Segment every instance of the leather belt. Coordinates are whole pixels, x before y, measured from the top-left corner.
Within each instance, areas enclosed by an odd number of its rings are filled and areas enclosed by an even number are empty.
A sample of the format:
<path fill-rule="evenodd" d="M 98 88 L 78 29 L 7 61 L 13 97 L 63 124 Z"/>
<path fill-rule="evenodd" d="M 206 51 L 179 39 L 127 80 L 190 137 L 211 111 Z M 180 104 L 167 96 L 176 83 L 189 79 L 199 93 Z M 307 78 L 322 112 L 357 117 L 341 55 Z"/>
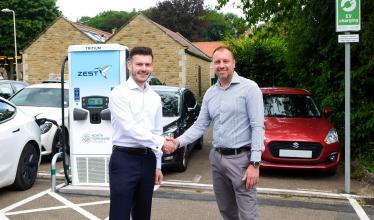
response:
<path fill-rule="evenodd" d="M 251 147 L 249 146 L 242 146 L 244 147 L 236 148 L 222 148 L 218 147 L 214 148 L 215 150 L 216 151 L 223 155 L 235 155 L 239 154 L 244 151 L 250 151 L 251 149 Z"/>
<path fill-rule="evenodd" d="M 145 155 L 153 151 L 149 148 L 141 147 L 134 148 L 132 147 L 128 147 L 118 146 L 114 145 L 113 147 L 113 151 L 125 152 L 130 154 L 139 155 Z"/>

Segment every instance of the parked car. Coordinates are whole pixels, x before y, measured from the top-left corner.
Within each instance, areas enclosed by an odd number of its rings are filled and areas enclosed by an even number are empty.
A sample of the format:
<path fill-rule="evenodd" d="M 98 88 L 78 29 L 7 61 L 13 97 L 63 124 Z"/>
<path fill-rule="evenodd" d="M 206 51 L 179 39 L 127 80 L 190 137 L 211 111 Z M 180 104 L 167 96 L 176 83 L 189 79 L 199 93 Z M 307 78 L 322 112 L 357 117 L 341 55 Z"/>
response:
<path fill-rule="evenodd" d="M 192 125 L 199 115 L 200 110 L 200 106 L 197 102 L 193 94 L 189 89 L 169 86 L 151 86 L 153 90 L 157 92 L 161 97 L 163 106 L 162 109 L 163 114 L 164 136 L 168 136 L 177 137 L 181 135 Z M 193 148 L 201 149 L 203 139 L 202 137 L 195 142 L 187 146 L 179 148 L 173 153 L 167 155 L 163 155 L 162 162 L 162 166 L 165 168 L 172 168 L 178 171 L 186 171 L 188 164 L 188 160 Z"/>
<path fill-rule="evenodd" d="M 265 119 L 265 150 L 262 156 L 261 168 L 319 170 L 334 173 L 341 159 L 341 146 L 336 129 L 326 118 L 333 113 L 331 109 L 327 109 L 321 114 L 310 92 L 302 89 L 273 87 L 275 88 L 261 88 L 263 94 Z"/>
<path fill-rule="evenodd" d="M 0 97 L 7 99 L 20 90 L 27 86 L 29 85 L 27 83 L 23 81 L 5 80 L 0 80 Z"/>
<path fill-rule="evenodd" d="M 164 83 L 163 83 L 156 77 L 152 75 L 147 79 L 147 83 L 150 85 L 164 85 Z"/>
<path fill-rule="evenodd" d="M 41 150 L 40 129 L 35 118 L 27 114 L 10 102 L 0 97 L 0 178 L 0 187 L 11 186 L 16 189 L 21 190 L 26 190 L 33 186 L 36 179 L 41 156 Z"/>
<path fill-rule="evenodd" d="M 10 98 L 10 101 L 17 105 L 21 109 L 40 118 L 46 118 L 54 120 L 60 125 L 62 124 L 61 103 L 61 83 L 46 83 L 42 84 L 36 84 L 26 87 Z M 56 126 L 49 122 L 48 122 L 41 126 L 41 133 L 42 155 L 49 155 L 53 156 L 62 146 L 61 142 L 62 140 L 61 130 Z M 65 82 L 64 87 L 65 91 L 64 93 L 65 125 L 68 125 L 68 92 L 69 86 Z M 66 128 L 66 143 L 68 143 L 68 129 Z"/>
<path fill-rule="evenodd" d="M 46 80 L 43 80 L 42 83 L 61 83 L 61 80 L 55 79 L 50 79 Z M 65 80 L 64 79 L 64 83 L 67 83 L 69 81 Z"/>

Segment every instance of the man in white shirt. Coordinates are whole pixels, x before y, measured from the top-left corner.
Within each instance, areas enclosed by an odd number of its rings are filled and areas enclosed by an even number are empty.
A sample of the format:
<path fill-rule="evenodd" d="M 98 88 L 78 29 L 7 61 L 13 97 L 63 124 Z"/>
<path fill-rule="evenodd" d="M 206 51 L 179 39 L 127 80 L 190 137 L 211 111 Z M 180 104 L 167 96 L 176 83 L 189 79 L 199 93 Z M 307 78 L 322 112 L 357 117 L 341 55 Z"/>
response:
<path fill-rule="evenodd" d="M 160 96 L 152 90 L 146 81 L 150 75 L 153 69 L 153 56 L 151 48 L 145 47 L 135 47 L 131 50 L 127 65 L 131 75 L 127 81 L 113 89 L 110 96 L 109 103 L 109 108 L 111 112 L 111 121 L 113 129 L 113 150 L 109 165 L 110 191 L 110 220 L 122 219 L 130 219 L 130 213 L 133 220 L 146 220 L 150 219 L 154 184 L 159 185 L 163 179 L 163 175 L 161 171 L 161 163 L 162 151 L 169 153 L 173 152 L 176 148 L 173 142 L 167 140 L 161 136 L 163 130 L 162 121 L 162 105 Z"/>

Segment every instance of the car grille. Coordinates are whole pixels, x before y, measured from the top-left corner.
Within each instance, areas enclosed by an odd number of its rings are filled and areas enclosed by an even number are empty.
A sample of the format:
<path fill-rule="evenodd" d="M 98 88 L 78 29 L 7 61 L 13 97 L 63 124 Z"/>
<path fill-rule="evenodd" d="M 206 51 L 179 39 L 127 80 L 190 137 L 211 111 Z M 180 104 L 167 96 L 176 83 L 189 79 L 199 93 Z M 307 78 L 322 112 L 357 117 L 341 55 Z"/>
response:
<path fill-rule="evenodd" d="M 305 159 L 313 159 L 318 158 L 322 151 L 323 146 L 319 143 L 313 142 L 293 142 L 295 141 L 290 142 L 274 141 L 275 142 L 270 142 L 268 146 L 268 149 L 273 157 L 280 158 L 279 154 L 279 150 L 282 149 L 287 150 L 291 150 L 298 151 L 296 150 L 311 151 L 312 153 L 312 157 L 310 158 L 302 158 Z M 293 147 L 297 144 L 297 148 Z"/>

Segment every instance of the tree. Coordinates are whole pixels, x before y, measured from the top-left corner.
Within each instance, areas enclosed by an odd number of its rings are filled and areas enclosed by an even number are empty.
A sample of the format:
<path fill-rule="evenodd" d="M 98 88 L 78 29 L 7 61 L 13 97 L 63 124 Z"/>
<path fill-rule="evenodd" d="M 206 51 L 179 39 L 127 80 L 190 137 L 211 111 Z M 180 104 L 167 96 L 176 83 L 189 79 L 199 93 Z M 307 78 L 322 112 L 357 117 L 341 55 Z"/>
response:
<path fill-rule="evenodd" d="M 344 46 L 337 43 L 337 34 L 335 30 L 335 1 L 327 0 L 320 1 L 308 0 L 241 0 L 243 12 L 247 20 L 253 27 L 257 27 L 260 21 L 271 23 L 278 27 L 272 30 L 278 31 L 279 36 L 282 36 L 286 44 L 284 59 L 286 64 L 283 71 L 290 79 L 294 79 L 295 85 L 312 91 L 319 103 L 324 107 L 333 107 L 336 112 L 331 119 L 339 130 L 340 140 L 344 140 Z M 360 43 L 351 45 L 351 86 L 352 94 L 351 107 L 352 127 L 355 131 L 351 133 L 352 145 L 352 152 L 354 156 L 368 158 L 373 168 L 374 152 L 367 149 L 374 149 L 374 134 L 370 131 L 374 130 L 374 97 L 373 92 L 374 82 L 373 78 L 374 70 L 374 32 L 374 1 L 361 1 L 361 20 Z M 230 0 L 217 0 L 222 7 Z"/>
<path fill-rule="evenodd" d="M 135 16 L 137 12 L 133 11 L 132 12 L 120 11 L 105 11 L 91 18 L 85 16 L 80 18 L 79 21 L 80 22 L 85 25 L 93 27 L 104 31 L 111 32 L 114 30 L 116 30 L 120 29 L 123 25 L 127 23 Z"/>
<path fill-rule="evenodd" d="M 247 27 L 245 20 L 231 13 L 225 14 L 221 13 L 211 10 L 209 10 L 207 14 L 200 17 L 200 19 L 206 21 L 206 27 L 203 33 L 203 40 L 210 41 L 216 41 L 223 40 L 225 36 L 238 37 L 246 31 Z"/>
<path fill-rule="evenodd" d="M 19 51 L 23 50 L 26 45 L 35 38 L 58 17 L 62 14 L 57 8 L 55 0 L 42 0 L 34 1 L 12 0 L 2 0 L 0 3 L 0 9 L 8 8 L 15 11 L 16 21 L 17 45 L 18 52 Z M 11 13 L 0 12 L 0 47 L 1 55 L 14 56 L 13 23 L 13 18 Z"/>
<path fill-rule="evenodd" d="M 242 76 L 256 81 L 261 87 L 274 86 L 288 86 L 294 84 L 293 80 L 287 77 L 285 73 L 285 64 L 284 55 L 286 48 L 285 42 L 282 38 L 275 36 L 264 38 L 257 36 L 251 37 L 243 36 L 238 39 L 233 38 L 227 39 L 226 43 L 233 51 L 236 61 L 236 70 Z M 262 31 L 266 32 L 266 29 L 258 32 L 257 35 L 263 35 Z"/>
<path fill-rule="evenodd" d="M 207 22 L 205 20 L 199 19 L 202 16 L 206 15 L 207 11 L 204 7 L 204 0 L 167 0 L 165 1 L 157 3 L 156 7 L 150 9 L 144 12 L 150 19 L 161 25 L 162 25 L 175 32 L 178 32 L 191 41 L 199 41 L 204 39 L 203 34 L 207 26 Z"/>

